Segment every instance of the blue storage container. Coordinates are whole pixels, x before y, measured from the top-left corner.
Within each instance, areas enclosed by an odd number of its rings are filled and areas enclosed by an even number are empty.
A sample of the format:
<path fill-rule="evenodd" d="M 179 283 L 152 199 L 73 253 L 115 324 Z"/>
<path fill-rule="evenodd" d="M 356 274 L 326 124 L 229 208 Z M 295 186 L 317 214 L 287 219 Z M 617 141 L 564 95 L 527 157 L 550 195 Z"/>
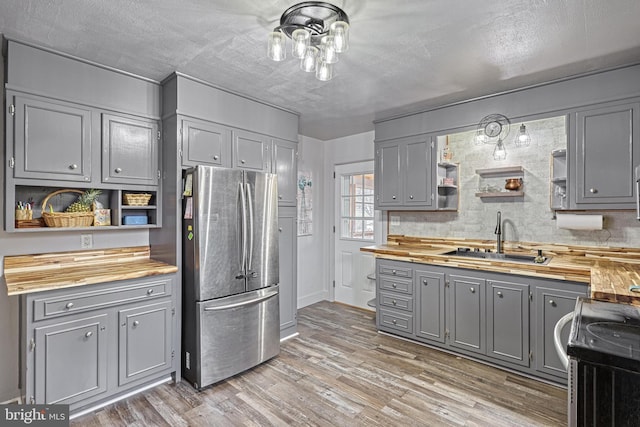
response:
<path fill-rule="evenodd" d="M 148 218 L 147 216 L 135 215 L 127 215 L 123 217 L 123 225 L 144 225 L 148 224 Z"/>

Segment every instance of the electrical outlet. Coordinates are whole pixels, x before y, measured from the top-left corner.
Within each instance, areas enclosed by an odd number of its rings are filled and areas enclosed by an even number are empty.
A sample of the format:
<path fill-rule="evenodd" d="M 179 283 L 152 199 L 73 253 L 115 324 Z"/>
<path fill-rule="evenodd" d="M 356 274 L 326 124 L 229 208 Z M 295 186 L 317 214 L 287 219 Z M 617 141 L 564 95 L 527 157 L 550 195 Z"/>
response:
<path fill-rule="evenodd" d="M 81 248 L 84 249 L 88 249 L 92 248 L 93 245 L 92 234 L 82 234 L 81 237 Z"/>
<path fill-rule="evenodd" d="M 390 220 L 392 226 L 399 226 L 400 224 L 400 218 L 399 216 L 391 215 L 390 218 L 391 222 Z"/>

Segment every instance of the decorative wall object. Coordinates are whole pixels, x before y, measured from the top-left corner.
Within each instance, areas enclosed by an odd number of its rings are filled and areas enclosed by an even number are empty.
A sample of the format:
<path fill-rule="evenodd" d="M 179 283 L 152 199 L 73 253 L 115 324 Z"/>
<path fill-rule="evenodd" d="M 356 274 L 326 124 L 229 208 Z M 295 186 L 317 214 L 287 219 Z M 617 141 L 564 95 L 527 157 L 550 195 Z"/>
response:
<path fill-rule="evenodd" d="M 298 171 L 297 192 L 297 235 L 299 236 L 312 235 L 312 207 L 313 203 L 312 190 L 312 176 L 311 172 L 306 172 Z"/>

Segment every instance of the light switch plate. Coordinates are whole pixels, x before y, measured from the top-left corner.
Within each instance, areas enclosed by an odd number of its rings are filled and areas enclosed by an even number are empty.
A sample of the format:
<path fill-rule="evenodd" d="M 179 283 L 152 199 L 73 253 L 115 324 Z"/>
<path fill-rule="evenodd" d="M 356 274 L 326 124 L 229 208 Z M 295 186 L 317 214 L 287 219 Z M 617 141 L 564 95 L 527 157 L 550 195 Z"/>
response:
<path fill-rule="evenodd" d="M 400 218 L 399 216 L 391 215 L 390 217 L 390 221 L 392 226 L 399 226 L 400 224 Z"/>
<path fill-rule="evenodd" d="M 84 249 L 91 249 L 93 245 L 92 234 L 82 234 L 81 237 L 81 248 Z"/>

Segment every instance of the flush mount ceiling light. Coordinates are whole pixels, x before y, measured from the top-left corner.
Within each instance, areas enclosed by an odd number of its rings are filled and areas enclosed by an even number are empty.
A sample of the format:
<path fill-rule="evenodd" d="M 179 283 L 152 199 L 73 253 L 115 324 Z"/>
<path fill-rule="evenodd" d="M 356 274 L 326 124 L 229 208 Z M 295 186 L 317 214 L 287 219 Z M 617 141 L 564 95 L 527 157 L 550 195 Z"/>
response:
<path fill-rule="evenodd" d="M 316 78 L 323 81 L 329 81 L 333 76 L 333 64 L 338 61 L 338 54 L 348 51 L 349 37 L 349 20 L 347 15 L 343 10 L 332 4 L 324 2 L 309 1 L 297 4 L 286 10 L 280 18 L 280 25 L 271 32 L 268 37 L 268 57 L 275 61 L 283 61 L 286 57 L 286 36 L 292 40 L 292 56 L 300 61 L 300 68 L 306 72 L 315 72 Z"/>

